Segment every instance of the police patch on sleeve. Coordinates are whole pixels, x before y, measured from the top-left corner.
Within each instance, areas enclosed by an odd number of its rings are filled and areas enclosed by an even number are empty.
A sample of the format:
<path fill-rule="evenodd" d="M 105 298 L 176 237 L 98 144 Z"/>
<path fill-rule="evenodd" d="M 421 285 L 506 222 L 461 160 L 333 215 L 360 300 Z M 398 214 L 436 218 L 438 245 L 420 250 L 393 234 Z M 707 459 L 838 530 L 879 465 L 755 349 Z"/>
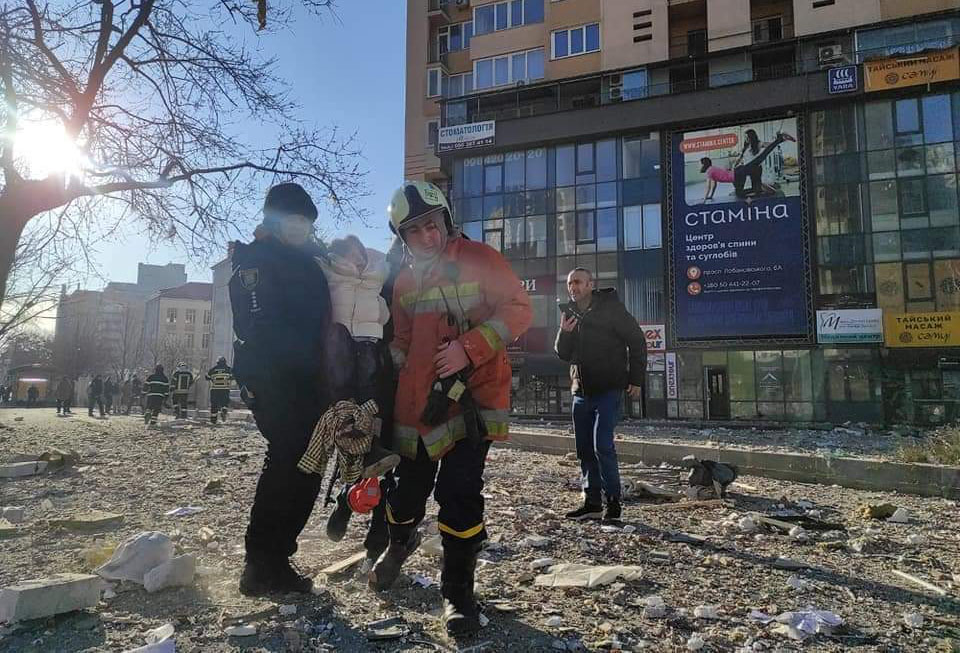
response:
<path fill-rule="evenodd" d="M 242 287 L 247 290 L 250 291 L 257 287 L 259 280 L 259 272 L 258 268 L 239 269 L 239 276 Z"/>

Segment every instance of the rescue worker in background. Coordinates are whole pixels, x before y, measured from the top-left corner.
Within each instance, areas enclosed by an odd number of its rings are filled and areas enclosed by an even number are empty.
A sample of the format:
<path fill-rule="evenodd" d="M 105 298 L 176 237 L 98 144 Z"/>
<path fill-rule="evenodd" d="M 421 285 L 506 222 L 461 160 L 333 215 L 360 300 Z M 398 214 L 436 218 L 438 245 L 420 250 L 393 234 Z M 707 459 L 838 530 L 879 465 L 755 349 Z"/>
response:
<path fill-rule="evenodd" d="M 68 376 L 63 376 L 58 384 L 56 393 L 57 405 L 57 414 L 67 415 L 71 414 L 71 408 L 74 391 L 74 385 L 72 380 Z"/>
<path fill-rule="evenodd" d="M 230 398 L 230 392 L 234 378 L 232 369 L 227 363 L 225 357 L 221 356 L 217 361 L 215 366 L 208 371 L 205 378 L 210 382 L 209 396 L 210 404 L 210 422 L 216 425 L 218 413 L 222 422 L 226 421 Z"/>
<path fill-rule="evenodd" d="M 121 384 L 120 391 L 120 403 L 117 408 L 116 414 L 129 414 L 129 408 L 131 401 L 132 384 L 131 379 L 127 379 Z"/>
<path fill-rule="evenodd" d="M 164 374 L 164 369 L 162 365 L 157 365 L 153 373 L 146 378 L 145 384 L 146 404 L 144 410 L 144 424 L 157 425 L 157 420 L 170 389 L 168 377 Z"/>
<path fill-rule="evenodd" d="M 331 327 L 331 301 L 325 277 L 314 256 L 320 252 L 312 233 L 318 210 L 305 190 L 296 183 L 280 183 L 268 191 L 263 209 L 263 221 L 250 244 L 234 243 L 231 255 L 233 272 L 229 285 L 235 332 L 234 374 L 262 435 L 268 441 L 265 463 L 258 482 L 245 538 L 246 562 L 240 581 L 240 591 L 246 595 L 260 595 L 275 592 L 311 592 L 312 581 L 292 568 L 289 558 L 297 551 L 297 539 L 310 516 L 324 479 L 318 475 L 301 473 L 297 468 L 319 419 L 331 403 L 330 379 L 325 356 L 325 345 Z"/>
<path fill-rule="evenodd" d="M 117 392 L 117 387 L 111 376 L 108 376 L 103 385 L 103 401 L 107 415 L 114 413 L 114 409 L 113 405 L 115 396 Z"/>
<path fill-rule="evenodd" d="M 447 633 L 454 636 L 474 631 L 480 628 L 479 611 L 474 595 L 474 576 L 478 554 L 486 537 L 482 477 L 490 441 L 507 438 L 511 370 L 505 347 L 528 328 L 532 315 L 529 299 L 506 260 L 489 246 L 467 240 L 455 228 L 446 198 L 434 184 L 408 180 L 394 195 L 388 211 L 392 230 L 399 235 L 412 255 L 412 266 L 402 270 L 396 279 L 391 307 L 395 334 L 389 348 L 399 375 L 395 406 L 394 450 L 402 455 L 397 484 L 386 500 L 391 544 L 369 574 L 369 583 L 374 590 L 385 590 L 394 583 L 404 562 L 421 542 L 417 527 L 424 515 L 426 502 L 435 485 L 444 554 L 441 589 L 444 600 L 443 622 Z"/>
<path fill-rule="evenodd" d="M 131 401 L 126 407 L 125 414 L 129 415 L 134 404 L 136 404 L 143 408 L 142 386 L 143 385 L 138 375 L 135 375 L 131 381 Z"/>
<path fill-rule="evenodd" d="M 194 382 L 194 376 L 187 366 L 184 362 L 180 362 L 172 376 L 172 395 L 173 407 L 178 418 L 183 419 L 187 418 L 188 398 L 189 391 Z"/>
<path fill-rule="evenodd" d="M 104 417 L 105 413 L 104 409 L 103 398 L 104 383 L 100 375 L 95 375 L 88 387 L 88 416 L 94 416 L 94 406 L 99 407 L 99 416 Z"/>

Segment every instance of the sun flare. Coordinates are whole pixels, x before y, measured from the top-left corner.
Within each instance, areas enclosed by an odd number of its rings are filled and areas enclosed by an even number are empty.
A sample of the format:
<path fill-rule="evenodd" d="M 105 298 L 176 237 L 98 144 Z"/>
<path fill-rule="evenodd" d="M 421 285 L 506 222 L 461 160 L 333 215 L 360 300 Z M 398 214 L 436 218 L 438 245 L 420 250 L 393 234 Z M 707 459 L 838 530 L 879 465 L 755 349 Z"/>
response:
<path fill-rule="evenodd" d="M 46 122 L 42 123 L 20 123 L 14 139 L 14 152 L 16 158 L 31 177 L 43 178 L 53 174 L 63 174 L 73 177 L 81 177 L 86 159 L 77 143 L 70 139 L 60 125 Z"/>

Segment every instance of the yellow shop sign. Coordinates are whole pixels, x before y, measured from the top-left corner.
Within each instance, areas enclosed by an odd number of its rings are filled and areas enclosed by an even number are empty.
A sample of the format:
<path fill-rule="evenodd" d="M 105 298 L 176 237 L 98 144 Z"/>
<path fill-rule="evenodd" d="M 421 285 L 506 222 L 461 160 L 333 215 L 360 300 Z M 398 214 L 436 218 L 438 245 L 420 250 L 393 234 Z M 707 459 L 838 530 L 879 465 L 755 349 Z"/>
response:
<path fill-rule="evenodd" d="M 933 312 L 929 313 L 885 314 L 884 319 L 885 344 L 889 347 L 933 347 L 960 346 L 960 312 Z"/>
<path fill-rule="evenodd" d="M 946 50 L 924 52 L 865 62 L 865 91 L 870 92 L 960 79 L 960 58 L 957 46 Z"/>

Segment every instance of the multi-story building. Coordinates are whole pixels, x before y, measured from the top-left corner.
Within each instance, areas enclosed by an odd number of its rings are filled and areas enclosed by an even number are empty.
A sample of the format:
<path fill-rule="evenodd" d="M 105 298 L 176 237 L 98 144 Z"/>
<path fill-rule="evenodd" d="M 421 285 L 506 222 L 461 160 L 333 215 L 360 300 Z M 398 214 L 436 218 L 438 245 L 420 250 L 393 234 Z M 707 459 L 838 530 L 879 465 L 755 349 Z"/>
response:
<path fill-rule="evenodd" d="M 61 372 L 76 377 L 86 374 L 101 373 L 106 375 L 125 376 L 131 374 L 141 362 L 144 350 L 144 312 L 147 299 L 162 288 L 179 286 L 188 282 L 184 264 L 151 265 L 139 263 L 137 283 L 109 282 L 102 291 L 77 290 L 68 294 L 63 287 L 57 310 L 54 345 L 54 361 Z"/>
<path fill-rule="evenodd" d="M 144 325 L 144 364 L 149 367 L 162 363 L 169 374 L 179 362 L 184 362 L 195 371 L 205 372 L 211 345 L 213 283 L 190 282 L 177 287 L 161 290 L 146 302 Z"/>
<path fill-rule="evenodd" d="M 957 176 L 960 165 L 960 10 L 953 0 L 408 0 L 405 174 L 441 183 L 466 234 L 503 251 L 533 297 L 535 325 L 514 348 L 514 409 L 523 413 L 560 413 L 568 408 L 566 369 L 551 353 L 566 273 L 577 265 L 592 269 L 600 286 L 613 286 L 647 332 L 650 355 L 644 413 L 655 418 L 938 422 L 960 416 L 960 223 Z"/>

